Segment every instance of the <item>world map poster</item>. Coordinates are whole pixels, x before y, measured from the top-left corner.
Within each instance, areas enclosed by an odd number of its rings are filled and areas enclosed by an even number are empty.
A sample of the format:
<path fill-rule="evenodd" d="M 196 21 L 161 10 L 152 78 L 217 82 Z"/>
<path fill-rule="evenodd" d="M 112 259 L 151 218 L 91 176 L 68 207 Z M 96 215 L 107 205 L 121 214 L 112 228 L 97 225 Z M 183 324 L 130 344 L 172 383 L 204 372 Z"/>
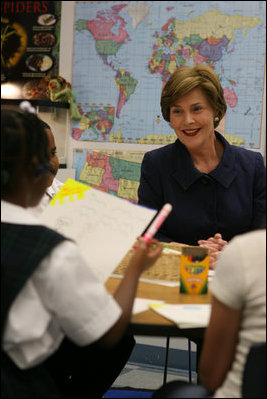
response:
<path fill-rule="evenodd" d="M 253 149 L 261 148 L 261 124 L 263 104 L 264 69 L 265 63 L 266 1 L 210 1 L 206 2 L 176 1 L 109 1 L 107 2 L 76 2 L 75 21 L 73 74 L 72 87 L 76 95 L 76 100 L 82 117 L 81 121 L 72 121 L 72 138 L 78 141 L 94 141 L 103 142 L 165 145 L 177 139 L 170 125 L 163 120 L 160 107 L 160 98 L 162 89 L 173 72 L 179 67 L 199 63 L 206 64 L 213 68 L 220 78 L 228 108 L 225 120 L 225 136 L 231 143 Z"/>

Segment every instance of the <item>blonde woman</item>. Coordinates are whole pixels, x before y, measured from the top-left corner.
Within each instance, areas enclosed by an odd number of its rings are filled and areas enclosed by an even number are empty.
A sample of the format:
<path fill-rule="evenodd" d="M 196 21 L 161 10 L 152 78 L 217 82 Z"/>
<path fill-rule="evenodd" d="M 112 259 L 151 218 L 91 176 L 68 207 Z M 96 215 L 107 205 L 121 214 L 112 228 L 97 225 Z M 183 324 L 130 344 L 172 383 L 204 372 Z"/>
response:
<path fill-rule="evenodd" d="M 226 112 L 227 108 L 219 78 L 211 67 L 197 65 L 179 68 L 171 75 L 162 92 L 161 99 L 161 108 L 164 119 L 169 122 L 177 137 L 175 143 L 147 152 L 142 163 L 140 185 L 138 191 L 139 203 L 158 210 L 167 202 L 172 204 L 173 210 L 171 215 L 162 226 L 156 237 L 161 241 L 182 243 L 192 245 L 200 245 L 210 249 L 210 267 L 214 269 L 220 252 L 229 240 L 238 234 L 247 232 L 259 227 L 266 212 L 266 172 L 262 155 L 230 144 L 216 129 Z"/>

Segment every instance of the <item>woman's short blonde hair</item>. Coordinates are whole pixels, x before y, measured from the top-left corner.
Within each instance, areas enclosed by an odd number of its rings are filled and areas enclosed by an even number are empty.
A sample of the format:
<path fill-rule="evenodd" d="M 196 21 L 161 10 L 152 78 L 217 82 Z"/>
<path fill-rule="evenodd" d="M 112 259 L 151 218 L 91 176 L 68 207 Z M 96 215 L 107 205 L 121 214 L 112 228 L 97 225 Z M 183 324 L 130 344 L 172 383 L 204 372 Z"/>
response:
<path fill-rule="evenodd" d="M 206 96 L 209 103 L 215 112 L 218 119 L 214 123 L 214 127 L 216 128 L 226 113 L 227 107 L 224 97 L 223 89 L 218 76 L 211 67 L 200 64 L 196 64 L 193 66 L 186 66 L 178 68 L 170 77 L 165 86 L 162 92 L 161 99 L 161 108 L 164 119 L 168 122 L 170 122 L 170 109 L 181 96 L 186 94 L 193 89 L 200 88 Z"/>

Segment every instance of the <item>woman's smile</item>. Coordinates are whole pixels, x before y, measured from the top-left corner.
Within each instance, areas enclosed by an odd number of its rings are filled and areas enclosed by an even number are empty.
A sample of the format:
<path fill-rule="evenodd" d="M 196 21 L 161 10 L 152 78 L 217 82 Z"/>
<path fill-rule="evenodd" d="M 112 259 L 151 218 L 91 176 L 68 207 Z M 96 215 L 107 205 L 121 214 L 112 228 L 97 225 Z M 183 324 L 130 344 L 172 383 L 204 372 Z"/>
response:
<path fill-rule="evenodd" d="M 190 136 L 191 137 L 195 136 L 199 133 L 200 129 L 201 128 L 196 128 L 198 129 L 185 129 L 181 131 L 187 136 Z"/>

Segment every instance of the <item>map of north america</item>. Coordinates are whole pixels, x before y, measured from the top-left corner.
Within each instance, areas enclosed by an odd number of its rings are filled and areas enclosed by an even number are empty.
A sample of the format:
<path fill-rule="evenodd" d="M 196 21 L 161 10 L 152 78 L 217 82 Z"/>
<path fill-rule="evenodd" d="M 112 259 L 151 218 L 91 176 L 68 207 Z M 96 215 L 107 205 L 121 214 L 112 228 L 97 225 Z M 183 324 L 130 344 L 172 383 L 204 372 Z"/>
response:
<path fill-rule="evenodd" d="M 78 180 L 92 187 L 127 200 L 136 204 L 138 200 L 137 192 L 140 179 L 141 163 L 145 152 L 142 152 L 109 150 L 105 151 L 95 150 L 76 150 L 74 153 L 74 162 Z"/>

